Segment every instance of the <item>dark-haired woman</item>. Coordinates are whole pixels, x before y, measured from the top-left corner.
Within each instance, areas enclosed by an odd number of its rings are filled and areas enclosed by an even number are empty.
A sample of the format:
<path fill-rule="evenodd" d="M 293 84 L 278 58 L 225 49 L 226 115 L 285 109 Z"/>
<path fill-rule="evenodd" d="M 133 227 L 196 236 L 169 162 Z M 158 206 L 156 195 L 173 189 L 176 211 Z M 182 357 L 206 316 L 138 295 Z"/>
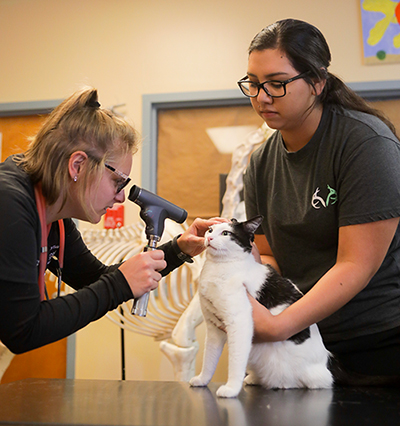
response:
<path fill-rule="evenodd" d="M 252 156 L 245 178 L 245 198 L 247 217 L 263 214 L 264 220 L 255 241 L 264 262 L 272 264 L 285 276 L 293 280 L 306 295 L 279 315 L 273 316 L 253 299 L 256 341 L 278 341 L 286 339 L 314 323 L 318 323 L 325 344 L 350 378 L 348 383 L 390 383 L 400 377 L 400 234 L 398 226 L 400 214 L 400 145 L 393 126 L 382 114 L 371 107 L 328 70 L 331 58 L 328 45 L 318 29 L 303 21 L 288 19 L 274 23 L 258 33 L 250 44 L 247 75 L 238 82 L 243 93 L 250 98 L 254 109 L 275 132 Z"/>
<path fill-rule="evenodd" d="M 129 182 L 133 154 L 137 151 L 138 139 L 136 132 L 130 124 L 99 105 L 96 89 L 88 88 L 75 93 L 58 106 L 50 115 L 24 154 L 12 156 L 0 165 L 0 339 L 13 353 L 21 353 L 66 337 L 115 308 L 122 303 L 156 288 L 162 276 L 182 264 L 182 253 L 193 257 L 204 249 L 204 233 L 215 220 L 196 219 L 184 234 L 154 251 L 139 254 L 118 265 L 105 266 L 91 254 L 71 218 L 97 223 L 108 208 L 125 200 L 124 189 Z M 76 289 L 75 293 L 45 301 L 44 272 L 46 268 L 58 275 L 59 262 L 63 262 L 62 275 L 63 281 Z"/>

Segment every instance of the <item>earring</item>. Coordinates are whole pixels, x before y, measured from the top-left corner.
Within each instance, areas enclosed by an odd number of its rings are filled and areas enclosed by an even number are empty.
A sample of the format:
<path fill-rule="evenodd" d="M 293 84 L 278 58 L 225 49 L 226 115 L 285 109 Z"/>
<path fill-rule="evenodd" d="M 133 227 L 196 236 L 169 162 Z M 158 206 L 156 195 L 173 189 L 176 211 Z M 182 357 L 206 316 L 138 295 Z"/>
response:
<path fill-rule="evenodd" d="M 78 175 L 75 175 L 73 180 L 75 181 L 73 182 L 77 182 L 78 177 L 76 176 Z"/>

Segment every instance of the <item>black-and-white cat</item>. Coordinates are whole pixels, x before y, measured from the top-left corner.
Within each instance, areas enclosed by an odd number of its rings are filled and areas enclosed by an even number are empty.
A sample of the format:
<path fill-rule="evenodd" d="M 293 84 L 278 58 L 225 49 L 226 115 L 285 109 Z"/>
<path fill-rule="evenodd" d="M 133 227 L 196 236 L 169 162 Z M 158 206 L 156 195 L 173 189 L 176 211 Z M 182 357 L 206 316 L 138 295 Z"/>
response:
<path fill-rule="evenodd" d="M 259 264 L 251 253 L 254 233 L 262 221 L 260 216 L 245 222 L 222 223 L 212 226 L 206 233 L 206 260 L 200 276 L 198 293 L 200 297 L 202 311 L 206 322 L 206 338 L 202 372 L 190 380 L 191 386 L 206 386 L 210 381 L 214 373 L 225 343 L 228 342 L 228 357 L 229 363 L 228 382 L 217 390 L 217 397 L 236 397 L 240 392 L 246 372 L 249 373 L 245 379 L 245 384 L 259 384 L 267 388 L 330 388 L 333 382 L 332 375 L 328 367 L 330 355 L 324 346 L 317 325 L 313 325 L 287 340 L 279 342 L 252 344 L 253 330 L 252 309 L 248 298 L 247 292 L 268 308 L 273 315 L 277 314 L 303 296 L 300 290 L 289 280 L 281 277 L 271 266 Z"/>

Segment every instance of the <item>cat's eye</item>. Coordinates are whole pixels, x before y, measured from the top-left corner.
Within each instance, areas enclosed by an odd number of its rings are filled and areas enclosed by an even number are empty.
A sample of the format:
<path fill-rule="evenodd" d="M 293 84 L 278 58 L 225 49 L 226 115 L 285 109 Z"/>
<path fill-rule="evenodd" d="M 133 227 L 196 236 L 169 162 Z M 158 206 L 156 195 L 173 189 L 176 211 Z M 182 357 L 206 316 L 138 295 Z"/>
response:
<path fill-rule="evenodd" d="M 224 231 L 223 231 L 221 235 L 226 236 L 232 235 L 231 234 L 231 232 L 226 230 Z"/>
<path fill-rule="evenodd" d="M 213 230 L 210 226 L 206 232 L 208 233 L 211 233 Z"/>

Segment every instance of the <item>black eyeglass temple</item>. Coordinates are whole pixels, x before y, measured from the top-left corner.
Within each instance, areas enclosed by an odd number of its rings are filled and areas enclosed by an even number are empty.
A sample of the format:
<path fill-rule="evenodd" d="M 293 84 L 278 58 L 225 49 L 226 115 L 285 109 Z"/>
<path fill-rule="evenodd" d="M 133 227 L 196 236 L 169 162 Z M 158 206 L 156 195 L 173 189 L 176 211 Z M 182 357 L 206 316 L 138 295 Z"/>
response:
<path fill-rule="evenodd" d="M 108 164 L 106 163 L 104 164 L 106 168 L 107 168 L 113 172 L 116 172 L 116 169 Z"/>

